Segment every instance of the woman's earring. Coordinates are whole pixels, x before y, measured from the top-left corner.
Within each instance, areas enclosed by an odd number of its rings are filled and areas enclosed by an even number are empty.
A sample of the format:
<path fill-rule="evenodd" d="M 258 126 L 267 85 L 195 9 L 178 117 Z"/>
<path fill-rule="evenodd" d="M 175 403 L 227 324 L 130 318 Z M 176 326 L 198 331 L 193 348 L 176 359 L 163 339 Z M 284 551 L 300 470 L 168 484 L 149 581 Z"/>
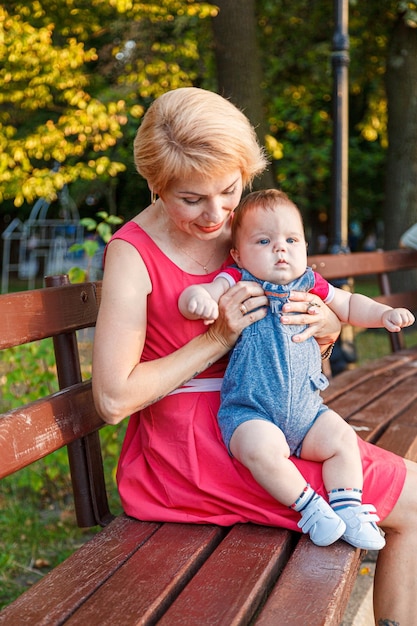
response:
<path fill-rule="evenodd" d="M 157 199 L 157 195 L 152 189 L 151 194 L 151 201 L 152 205 L 155 205 Z"/>

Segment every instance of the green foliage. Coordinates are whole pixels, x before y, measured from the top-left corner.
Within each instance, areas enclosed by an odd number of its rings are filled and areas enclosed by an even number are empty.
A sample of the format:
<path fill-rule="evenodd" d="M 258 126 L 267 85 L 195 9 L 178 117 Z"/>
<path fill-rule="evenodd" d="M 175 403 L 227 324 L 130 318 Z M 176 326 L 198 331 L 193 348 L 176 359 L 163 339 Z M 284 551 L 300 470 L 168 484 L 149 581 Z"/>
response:
<path fill-rule="evenodd" d="M 273 2 L 263 0 L 257 7 L 260 36 L 259 40 L 264 70 L 266 95 L 265 102 L 271 135 L 281 147 L 281 155 L 278 161 L 272 161 L 277 184 L 293 198 L 302 211 L 308 228 L 327 214 L 331 192 L 332 114 L 331 105 L 332 81 L 330 66 L 332 21 L 332 11 L 321 3 L 312 3 L 306 0 L 290 3 L 284 0 Z M 309 240 L 312 234 L 308 231 Z"/>
<path fill-rule="evenodd" d="M 130 147 L 133 134 L 149 100 L 170 88 L 192 84 L 200 61 L 199 46 L 205 44 L 206 36 L 199 37 L 201 23 L 217 11 L 209 3 L 190 0 L 165 0 L 161 2 L 135 2 L 128 0 L 94 0 L 89 3 L 75 3 L 70 0 L 35 0 L 28 2 L 12 0 L 0 9 L 0 168 L 0 202 L 11 198 L 17 208 L 42 196 L 52 201 L 64 185 L 81 179 L 89 181 L 100 179 L 105 181 L 122 173 L 128 162 L 125 145 Z M 51 172 L 54 161 L 62 164 L 58 173 Z"/>
<path fill-rule="evenodd" d="M 195 85 L 217 90 L 211 22 L 218 10 L 215 4 L 190 0 L 137 1 L 133 0 L 93 0 L 89 3 L 70 0 L 11 0 L 0 11 L 0 197 L 25 209 L 38 197 L 53 199 L 65 183 L 84 189 L 98 180 L 110 190 L 109 213 L 120 212 L 129 218 L 142 209 L 147 196 L 146 185 L 139 179 L 131 161 L 132 143 L 139 121 L 152 100 L 167 90 L 184 86 Z M 302 208 L 308 223 L 331 212 L 332 140 L 332 60 L 334 9 L 329 3 L 306 0 L 260 0 L 255 4 L 264 77 L 261 87 L 269 130 L 266 141 L 277 183 L 290 193 Z M 350 179 L 349 196 L 351 219 L 379 219 L 383 192 L 383 178 L 387 148 L 387 112 L 384 79 L 389 41 L 395 23 L 400 18 L 411 28 L 416 27 L 417 3 L 389 0 L 381 4 L 349 1 L 349 105 Z M 62 164 L 58 172 L 51 172 L 55 160 Z M 5 200 L 0 210 L 10 210 Z"/>
<path fill-rule="evenodd" d="M 331 211 L 333 116 L 333 76 L 332 57 L 334 26 L 334 6 L 324 2 L 276 0 L 261 0 L 257 5 L 260 44 L 264 71 L 265 106 L 272 136 L 283 150 L 279 160 L 273 163 L 277 183 L 295 199 L 305 214 L 307 226 L 318 219 L 326 221 Z M 417 3 L 392 0 L 382 3 L 366 3 L 350 0 L 349 5 L 349 166 L 349 218 L 363 222 L 380 220 L 384 189 L 384 175 L 387 150 L 387 107 L 384 78 L 390 38 L 396 20 L 402 19 L 412 27 Z"/>
<path fill-rule="evenodd" d="M 89 82 L 85 67 L 97 58 L 95 49 L 86 50 L 83 43 L 70 36 L 62 46 L 54 42 L 54 25 L 34 26 L 31 21 L 37 22 L 38 2 L 24 8 L 16 3 L 16 14 L 0 7 L 0 39 L 3 43 L 3 62 L 0 71 L 0 103 L 2 107 L 0 117 L 0 200 L 13 198 L 15 206 L 20 207 L 25 201 L 32 202 L 38 197 L 54 199 L 63 186 L 80 177 L 92 180 L 98 176 L 116 176 L 125 166 L 103 154 L 122 137 L 121 128 L 127 121 L 124 101 L 103 103 L 88 92 Z M 54 175 L 50 170 L 54 161 L 64 164 Z"/>
<path fill-rule="evenodd" d="M 69 248 L 69 252 L 83 252 L 87 258 L 87 265 L 85 269 L 76 266 L 71 268 L 68 273 L 71 282 L 76 283 L 88 281 L 90 278 L 91 270 L 94 257 L 99 250 L 100 244 L 100 240 L 107 244 L 112 235 L 112 226 L 119 225 L 124 221 L 120 216 L 110 215 L 104 211 L 100 211 L 95 215 L 102 220 L 98 221 L 92 218 L 84 218 L 80 220 L 80 224 L 84 226 L 89 233 L 94 233 L 94 239 L 86 239 L 81 243 L 74 244 Z"/>

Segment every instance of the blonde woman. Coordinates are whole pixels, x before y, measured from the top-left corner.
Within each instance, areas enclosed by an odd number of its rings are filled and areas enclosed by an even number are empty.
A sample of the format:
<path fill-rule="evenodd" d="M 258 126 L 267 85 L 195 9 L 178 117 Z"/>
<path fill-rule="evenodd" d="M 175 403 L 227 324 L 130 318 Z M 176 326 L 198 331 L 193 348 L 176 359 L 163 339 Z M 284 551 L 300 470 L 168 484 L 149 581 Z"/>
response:
<path fill-rule="evenodd" d="M 265 158 L 247 118 L 228 101 L 213 93 L 191 87 L 168 92 L 155 101 L 144 116 L 133 147 L 137 169 L 148 182 L 152 199 L 150 205 L 119 230 L 108 245 L 93 361 L 93 390 L 98 411 L 108 423 L 116 424 L 131 415 L 117 471 L 119 491 L 126 514 L 141 519 L 226 525 L 248 521 L 297 529 L 298 514 L 279 503 L 252 478 L 247 469 L 230 457 L 222 441 L 217 422 L 221 382 L 229 353 L 243 329 L 264 316 L 267 300 L 259 284 L 240 281 L 220 299 L 218 320 L 207 328 L 203 321 L 184 320 L 176 304 L 183 289 L 194 282 L 211 281 L 220 268 L 230 264 L 230 220 L 245 187 L 266 167 Z M 359 442 L 364 477 L 363 496 L 377 507 L 388 545 L 380 554 L 376 576 L 375 616 L 379 623 L 399 622 L 401 626 L 414 624 L 417 592 L 417 532 L 417 476 L 414 464 L 373 446 Z M 299 336 L 300 340 L 314 336 L 323 352 L 335 340 L 341 327 L 335 315 L 323 304 L 318 309 L 310 308 L 318 296 L 293 293 L 284 313 L 298 312 L 300 325 L 307 326 Z M 320 464 L 294 458 L 294 462 L 316 491 L 325 496 Z M 249 314 L 242 315 L 243 302 Z M 282 322 L 290 323 L 290 314 Z"/>

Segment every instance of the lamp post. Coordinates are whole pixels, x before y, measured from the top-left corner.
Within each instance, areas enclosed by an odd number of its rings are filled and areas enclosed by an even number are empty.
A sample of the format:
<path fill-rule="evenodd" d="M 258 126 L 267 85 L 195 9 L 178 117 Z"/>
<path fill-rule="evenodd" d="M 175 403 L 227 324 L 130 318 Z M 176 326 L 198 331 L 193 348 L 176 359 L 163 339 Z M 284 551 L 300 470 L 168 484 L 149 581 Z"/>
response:
<path fill-rule="evenodd" d="M 348 17 L 348 0 L 334 0 L 334 15 L 335 23 L 333 39 L 332 67 L 333 73 L 333 124 L 332 185 L 332 208 L 330 218 L 330 253 L 348 252 L 348 76 L 349 54 Z"/>

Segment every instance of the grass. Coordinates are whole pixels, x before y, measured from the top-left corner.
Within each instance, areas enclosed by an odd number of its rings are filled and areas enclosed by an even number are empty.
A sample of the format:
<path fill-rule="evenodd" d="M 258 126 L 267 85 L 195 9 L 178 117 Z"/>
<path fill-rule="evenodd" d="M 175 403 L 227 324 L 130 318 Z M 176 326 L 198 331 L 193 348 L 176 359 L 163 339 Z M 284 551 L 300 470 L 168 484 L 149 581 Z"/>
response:
<path fill-rule="evenodd" d="M 355 342 L 357 358 L 355 365 L 357 367 L 391 353 L 391 348 L 388 333 L 382 329 L 372 329 L 374 330 L 356 331 Z M 404 330 L 406 348 L 410 348 L 417 345 L 417 331 L 412 328 Z"/>
<path fill-rule="evenodd" d="M 10 477 L 3 479 L 0 484 L 0 608 L 8 604 L 52 568 L 61 562 L 99 529 L 84 530 L 77 528 L 72 502 L 70 477 L 65 451 L 59 451 L 46 461 L 42 460 Z M 26 362 L 12 354 L 6 361 L 0 359 L 0 383 L 5 390 L 0 401 L 0 410 L 5 410 L 5 406 L 1 407 L 7 397 L 7 381 L 13 387 L 10 396 L 17 396 L 17 406 L 24 401 L 25 393 L 33 393 L 33 380 L 37 377 L 35 363 L 39 369 L 40 353 L 42 357 L 43 379 L 46 371 L 55 380 L 52 363 L 42 351 L 34 350 L 25 356 Z M 117 514 L 121 509 L 115 482 L 115 469 L 125 426 L 119 428 L 107 427 L 100 432 L 103 443 L 105 467 L 109 490 L 111 510 Z M 389 335 L 383 330 L 354 331 L 357 360 L 355 367 L 390 353 Z M 83 377 L 89 377 L 91 369 L 90 347 L 88 343 L 83 355 Z M 417 331 L 412 328 L 405 331 L 407 347 L 417 344 Z M 361 291 L 373 296 L 376 292 L 375 285 L 371 284 L 361 284 Z M 27 391 L 21 373 L 30 372 Z"/>
<path fill-rule="evenodd" d="M 9 603 L 40 578 L 47 571 L 55 566 L 73 552 L 87 537 L 87 533 L 76 529 L 74 516 L 69 505 L 59 499 L 53 502 L 49 499 L 40 503 L 29 493 L 21 489 L 16 489 L 10 484 L 3 486 L 0 495 L 0 607 Z"/>

